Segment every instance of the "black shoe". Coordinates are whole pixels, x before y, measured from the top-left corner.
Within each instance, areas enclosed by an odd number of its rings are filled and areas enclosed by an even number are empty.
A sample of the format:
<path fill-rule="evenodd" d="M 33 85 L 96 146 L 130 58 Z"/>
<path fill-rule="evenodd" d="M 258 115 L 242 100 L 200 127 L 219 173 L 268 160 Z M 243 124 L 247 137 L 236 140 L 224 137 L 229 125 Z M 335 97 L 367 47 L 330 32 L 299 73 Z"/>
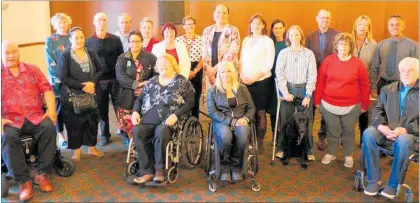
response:
<path fill-rule="evenodd" d="M 243 179 L 243 174 L 240 172 L 232 172 L 232 177 L 233 181 L 242 181 Z"/>
<path fill-rule="evenodd" d="M 231 180 L 231 174 L 228 172 L 224 172 L 221 174 L 220 181 L 225 182 L 230 182 Z"/>
<path fill-rule="evenodd" d="M 110 138 L 108 138 L 102 137 L 102 138 L 99 145 L 101 146 L 105 146 L 111 143 L 111 142 Z"/>

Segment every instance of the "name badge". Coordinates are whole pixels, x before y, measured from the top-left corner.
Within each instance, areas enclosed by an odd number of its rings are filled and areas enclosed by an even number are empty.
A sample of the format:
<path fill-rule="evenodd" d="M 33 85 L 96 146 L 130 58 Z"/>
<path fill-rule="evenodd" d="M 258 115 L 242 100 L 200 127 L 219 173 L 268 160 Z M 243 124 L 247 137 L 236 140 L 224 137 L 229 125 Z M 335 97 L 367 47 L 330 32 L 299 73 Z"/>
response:
<path fill-rule="evenodd" d="M 127 67 L 130 67 L 132 65 L 131 61 L 128 61 L 127 63 Z"/>

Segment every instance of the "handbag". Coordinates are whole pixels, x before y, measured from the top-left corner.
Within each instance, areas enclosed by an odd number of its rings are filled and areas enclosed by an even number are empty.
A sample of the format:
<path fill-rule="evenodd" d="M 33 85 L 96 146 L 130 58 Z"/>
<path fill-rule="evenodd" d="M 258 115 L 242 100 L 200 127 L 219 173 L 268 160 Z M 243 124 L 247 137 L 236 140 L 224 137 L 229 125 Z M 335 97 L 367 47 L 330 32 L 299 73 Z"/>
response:
<path fill-rule="evenodd" d="M 72 93 L 68 87 L 66 86 L 68 94 L 69 94 L 69 102 L 72 103 L 73 109 L 76 115 L 77 114 L 82 114 L 93 110 L 97 108 L 97 103 L 95 98 L 95 94 L 90 94 L 86 93 L 76 94 Z M 91 79 L 93 76 L 94 68 L 92 64 L 91 59 L 89 59 L 91 68 L 90 75 Z M 89 53 L 88 56 L 89 58 Z"/>
<path fill-rule="evenodd" d="M 95 94 L 86 94 L 88 93 L 77 94 L 71 93 L 68 87 L 66 85 L 67 90 L 69 94 L 69 102 L 71 102 L 73 106 L 73 111 L 74 109 L 75 114 L 83 114 L 83 113 L 91 111 L 97 108 L 97 103 L 95 99 Z"/>

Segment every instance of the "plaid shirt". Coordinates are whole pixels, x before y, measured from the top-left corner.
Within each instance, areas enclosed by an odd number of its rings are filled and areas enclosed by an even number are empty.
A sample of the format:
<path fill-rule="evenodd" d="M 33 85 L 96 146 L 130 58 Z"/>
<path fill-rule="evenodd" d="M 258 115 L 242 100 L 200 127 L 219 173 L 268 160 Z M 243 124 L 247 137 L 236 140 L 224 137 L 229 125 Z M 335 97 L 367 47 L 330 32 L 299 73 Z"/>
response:
<path fill-rule="evenodd" d="M 1 68 L 2 100 L 1 106 L 2 110 L 1 114 L 3 119 L 11 120 L 13 123 L 7 125 L 13 126 L 11 127 L 21 128 L 25 119 L 27 119 L 36 126 L 43 120 L 42 118 L 44 114 L 43 107 L 43 96 L 42 94 L 48 91 L 52 91 L 52 87 L 40 69 L 36 66 L 20 62 L 19 65 L 19 74 L 17 77 L 13 76 L 7 67 L 2 64 Z"/>

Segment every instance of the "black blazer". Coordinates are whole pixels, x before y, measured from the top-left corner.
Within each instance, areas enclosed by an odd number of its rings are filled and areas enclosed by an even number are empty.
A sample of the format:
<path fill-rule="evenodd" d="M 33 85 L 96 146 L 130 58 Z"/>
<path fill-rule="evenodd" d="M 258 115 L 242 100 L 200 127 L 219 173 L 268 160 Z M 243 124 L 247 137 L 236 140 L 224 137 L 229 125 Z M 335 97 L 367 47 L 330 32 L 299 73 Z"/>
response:
<path fill-rule="evenodd" d="M 116 77 L 120 85 L 118 101 L 117 100 L 118 106 L 128 110 L 132 109 L 136 98 L 134 92 L 138 86 L 138 82 L 136 80 L 136 71 L 135 60 L 133 59 L 130 51 L 127 51 L 119 56 L 117 61 L 116 68 Z M 143 68 L 144 74 L 144 81 L 148 80 L 155 75 L 154 69 L 156 62 L 157 58 L 151 53 L 145 51 L 141 51 L 137 58 L 140 62 Z"/>
<path fill-rule="evenodd" d="M 313 51 L 314 54 L 316 59 L 317 66 L 318 70 L 323 60 L 328 56 L 334 53 L 333 46 L 333 42 L 335 38 L 336 35 L 340 33 L 340 32 L 331 28 L 329 28 L 327 32 L 326 41 L 326 46 L 323 53 L 321 53 L 320 49 L 319 30 L 314 31 L 308 34 L 305 41 L 305 47 Z"/>

